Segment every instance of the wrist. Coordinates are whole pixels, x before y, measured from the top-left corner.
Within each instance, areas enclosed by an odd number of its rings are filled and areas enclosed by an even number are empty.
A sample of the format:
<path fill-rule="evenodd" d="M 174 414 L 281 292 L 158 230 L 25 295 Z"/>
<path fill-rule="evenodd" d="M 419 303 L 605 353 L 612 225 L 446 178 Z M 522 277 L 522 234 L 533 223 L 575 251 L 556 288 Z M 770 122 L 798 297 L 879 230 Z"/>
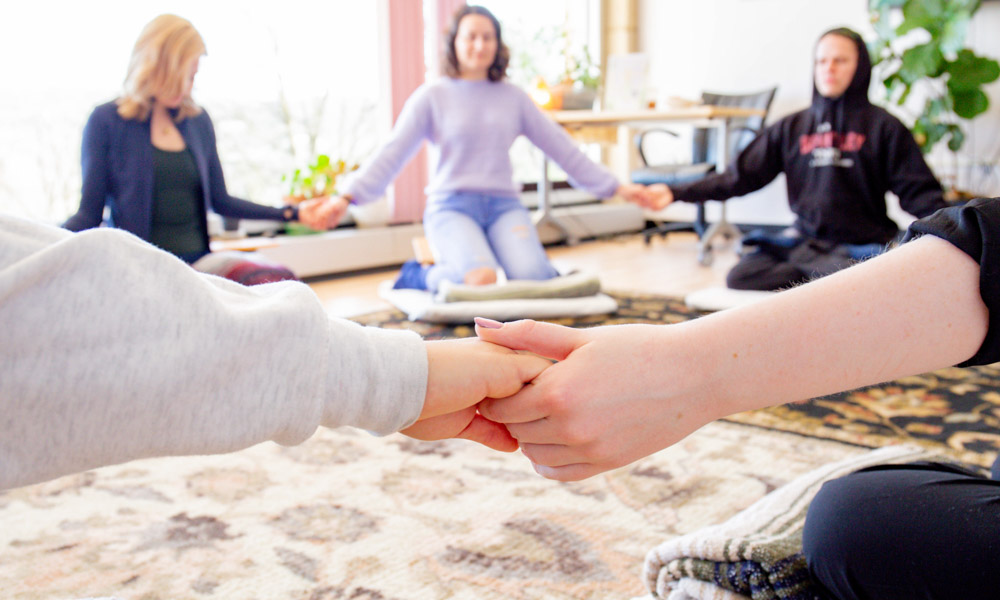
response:
<path fill-rule="evenodd" d="M 439 340 L 435 341 L 425 341 L 423 345 L 426 352 L 427 362 L 427 378 L 424 401 L 418 420 L 424 419 L 442 414 L 447 411 L 442 411 L 439 405 L 442 392 L 446 390 L 447 384 L 442 381 L 442 373 L 449 373 L 449 368 L 453 366 L 449 364 L 447 352 L 449 345 Z"/>
<path fill-rule="evenodd" d="M 299 207 L 296 205 L 287 205 L 282 208 L 282 217 L 286 222 L 299 220 Z"/>
<path fill-rule="evenodd" d="M 691 412 L 700 415 L 698 419 L 706 423 L 745 410 L 739 404 L 742 397 L 739 381 L 740 362 L 726 341 L 726 336 L 713 331 L 698 320 L 657 327 L 662 328 L 657 343 L 661 353 L 664 348 L 678 349 L 668 353 L 668 361 L 664 363 L 662 384 L 672 397 L 687 399 Z"/>

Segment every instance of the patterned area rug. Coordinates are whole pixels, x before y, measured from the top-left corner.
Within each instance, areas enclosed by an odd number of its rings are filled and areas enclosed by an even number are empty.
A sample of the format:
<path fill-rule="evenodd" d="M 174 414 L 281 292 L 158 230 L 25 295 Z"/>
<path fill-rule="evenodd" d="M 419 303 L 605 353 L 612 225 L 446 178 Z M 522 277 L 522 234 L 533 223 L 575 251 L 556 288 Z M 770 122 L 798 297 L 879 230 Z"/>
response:
<path fill-rule="evenodd" d="M 459 439 L 425 444 L 397 434 L 380 439 L 356 430 L 321 431 L 300 446 L 287 448 L 268 443 L 231 455 L 146 460 L 98 470 L 0 494 L 0 596 L 5 600 L 56 600 L 108 596 L 132 600 L 224 599 L 255 600 L 625 600 L 646 593 L 641 576 L 645 553 L 665 540 L 723 521 L 786 482 L 825 463 L 865 453 L 859 446 L 721 422 L 709 425 L 673 447 L 623 469 L 568 485 L 539 478 L 521 454 L 500 454 Z"/>
<path fill-rule="evenodd" d="M 998 374 L 994 368 L 945 371 L 845 395 L 736 417 L 741 422 L 714 422 L 674 446 L 627 467 L 582 482 L 565 484 L 539 478 L 521 454 L 500 454 L 460 439 L 424 444 L 399 435 L 378 438 L 356 430 L 323 430 L 296 448 L 264 444 L 230 455 L 143 460 L 0 493 L 0 596 L 6 600 L 59 600 L 111 596 L 128 600 L 220 599 L 261 600 L 626 600 L 645 593 L 641 575 L 645 553 L 666 540 L 722 522 L 785 483 L 824 464 L 866 453 L 866 447 L 905 440 L 956 450 L 984 465 L 994 452 Z M 696 317 L 676 299 L 618 295 L 622 310 L 612 316 L 563 323 L 580 326 L 635 322 L 676 322 Z M 429 337 L 472 335 L 471 328 L 449 329 L 405 322 L 398 312 L 364 316 L 365 323 L 414 329 Z"/>
<path fill-rule="evenodd" d="M 904 442 L 919 444 L 945 451 L 960 460 L 988 467 L 1000 450 L 1000 363 L 994 365 L 961 369 L 951 368 L 871 387 L 802 402 L 734 415 L 729 420 L 746 424 L 871 447 Z M 619 311 L 612 315 L 551 321 L 564 325 L 578 327 L 626 323 L 676 323 L 705 314 L 688 308 L 680 299 L 650 295 L 610 293 L 619 303 Z M 391 309 L 356 318 L 359 322 L 382 327 L 412 329 L 428 339 L 472 336 L 475 330 L 468 326 L 453 327 L 407 321 L 402 313 Z"/>

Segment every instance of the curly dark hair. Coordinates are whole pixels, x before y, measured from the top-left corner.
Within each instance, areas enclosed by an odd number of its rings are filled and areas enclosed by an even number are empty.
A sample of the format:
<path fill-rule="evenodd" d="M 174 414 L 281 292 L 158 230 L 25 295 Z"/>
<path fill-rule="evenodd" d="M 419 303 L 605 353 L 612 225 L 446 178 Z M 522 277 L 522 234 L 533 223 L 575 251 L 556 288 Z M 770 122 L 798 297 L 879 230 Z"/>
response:
<path fill-rule="evenodd" d="M 506 75 L 506 70 L 510 60 L 510 52 L 507 46 L 503 43 L 500 24 L 496 17 L 487 9 L 481 6 L 471 5 L 466 5 L 456 11 L 444 35 L 444 68 L 447 75 L 454 78 L 460 76 L 460 70 L 458 60 L 455 51 L 455 41 L 461 20 L 466 16 L 472 14 L 485 16 L 491 21 L 494 27 L 497 41 L 497 52 L 493 62 L 489 67 L 487 75 L 489 80 L 494 82 L 502 80 Z"/>

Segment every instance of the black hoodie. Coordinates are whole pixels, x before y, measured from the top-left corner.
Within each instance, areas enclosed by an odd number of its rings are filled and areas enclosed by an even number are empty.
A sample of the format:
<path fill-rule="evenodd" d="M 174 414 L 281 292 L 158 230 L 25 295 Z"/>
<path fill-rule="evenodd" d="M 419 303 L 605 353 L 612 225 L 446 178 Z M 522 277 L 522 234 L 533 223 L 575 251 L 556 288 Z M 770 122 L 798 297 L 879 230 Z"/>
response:
<path fill-rule="evenodd" d="M 890 190 L 897 195 L 904 210 L 920 219 L 946 206 L 940 185 L 928 167 L 911 133 L 898 119 L 868 101 L 867 92 L 871 76 L 871 65 L 866 46 L 859 35 L 848 29 L 836 29 L 829 32 L 851 39 L 857 46 L 859 59 L 854 78 L 843 95 L 835 99 L 821 96 L 814 84 L 812 107 L 787 117 L 762 131 L 725 172 L 688 185 L 671 188 L 676 199 L 693 202 L 728 199 L 760 189 L 783 171 L 786 175 L 789 206 L 797 216 L 795 227 L 807 236 L 839 243 L 857 244 L 886 243 L 898 234 L 898 225 L 887 216 L 885 193 Z"/>

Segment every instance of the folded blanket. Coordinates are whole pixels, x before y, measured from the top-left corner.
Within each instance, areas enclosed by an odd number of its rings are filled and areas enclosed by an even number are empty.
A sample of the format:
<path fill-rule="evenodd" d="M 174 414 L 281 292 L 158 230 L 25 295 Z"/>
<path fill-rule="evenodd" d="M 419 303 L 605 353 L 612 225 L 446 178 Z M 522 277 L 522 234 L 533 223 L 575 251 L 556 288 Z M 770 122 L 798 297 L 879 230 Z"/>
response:
<path fill-rule="evenodd" d="M 932 451 L 912 446 L 890 446 L 824 466 L 803 475 L 774 491 L 720 525 L 712 526 L 666 542 L 650 551 L 646 557 L 644 574 L 650 594 L 646 599 L 687 600 L 815 600 L 819 597 L 808 573 L 802 550 L 802 531 L 809 504 L 824 482 L 873 465 L 903 463 L 932 459 Z"/>
<path fill-rule="evenodd" d="M 614 313 L 618 307 L 617 301 L 606 293 L 574 298 L 539 298 L 450 302 L 438 302 L 430 291 L 409 289 L 394 289 L 392 280 L 379 285 L 379 295 L 406 314 L 409 320 L 436 323 L 461 324 L 471 323 L 476 316 L 502 321 L 521 319 L 550 319 Z"/>
<path fill-rule="evenodd" d="M 600 293 L 601 289 L 600 281 L 597 275 L 579 272 L 546 280 L 515 280 L 489 285 L 474 286 L 454 283 L 446 281 L 442 282 L 434 300 L 440 302 L 458 302 L 527 299 L 573 298 L 594 296 Z"/>

